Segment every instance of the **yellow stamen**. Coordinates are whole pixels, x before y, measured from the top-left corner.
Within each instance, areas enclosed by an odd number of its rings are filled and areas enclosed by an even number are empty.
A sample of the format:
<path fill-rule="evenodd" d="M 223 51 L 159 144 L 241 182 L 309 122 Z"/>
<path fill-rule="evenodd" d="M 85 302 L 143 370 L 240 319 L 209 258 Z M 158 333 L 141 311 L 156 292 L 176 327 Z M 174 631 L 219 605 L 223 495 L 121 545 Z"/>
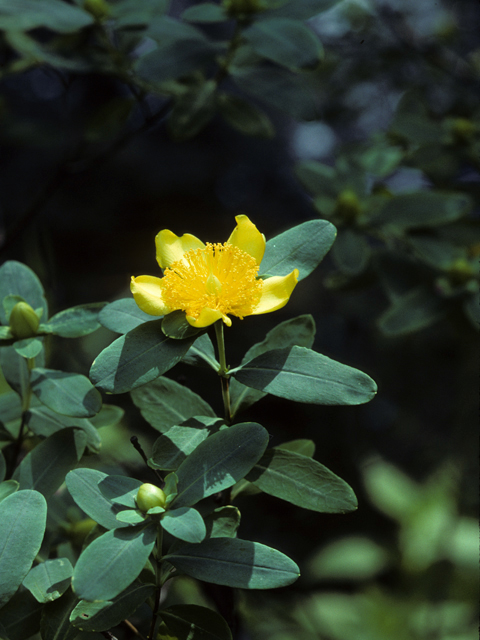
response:
<path fill-rule="evenodd" d="M 173 310 L 184 310 L 189 317 L 198 318 L 202 309 L 207 308 L 219 311 L 225 319 L 228 314 L 241 318 L 252 313 L 260 298 L 263 282 L 255 278 L 259 268 L 255 259 L 246 252 L 230 244 L 207 244 L 205 248 L 188 250 L 181 259 L 165 269 L 163 281 L 163 299 L 166 305 Z"/>

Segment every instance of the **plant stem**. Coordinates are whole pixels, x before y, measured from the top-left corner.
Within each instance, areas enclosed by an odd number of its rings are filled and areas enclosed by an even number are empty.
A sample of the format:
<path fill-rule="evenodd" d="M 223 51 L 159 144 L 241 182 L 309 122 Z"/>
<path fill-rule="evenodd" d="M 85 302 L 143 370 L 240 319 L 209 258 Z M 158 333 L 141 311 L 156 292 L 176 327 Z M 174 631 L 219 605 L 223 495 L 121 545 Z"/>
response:
<path fill-rule="evenodd" d="M 229 380 L 228 367 L 226 363 L 226 358 L 224 340 L 223 320 L 219 320 L 214 324 L 217 342 L 219 360 L 220 366 L 218 370 L 218 374 L 221 378 L 222 395 L 224 407 L 226 424 L 230 425 L 232 417 L 231 414 L 231 410 L 229 386 Z"/>
<path fill-rule="evenodd" d="M 26 422 L 26 414 L 29 408 L 32 394 L 31 383 L 30 385 L 31 371 L 35 366 L 35 358 L 27 358 L 28 380 L 24 395 L 22 398 L 22 407 L 21 422 L 17 438 L 14 444 L 13 454 L 9 469 L 6 479 L 12 478 L 16 465 L 22 446 Z"/>
<path fill-rule="evenodd" d="M 153 640 L 156 638 L 158 625 L 160 620 L 158 614 L 161 593 L 162 583 L 161 567 L 162 559 L 163 529 L 160 524 L 158 524 L 157 537 L 154 553 L 154 561 L 156 584 L 155 602 L 152 614 L 152 618 L 150 630 L 148 637 L 149 640 Z"/>

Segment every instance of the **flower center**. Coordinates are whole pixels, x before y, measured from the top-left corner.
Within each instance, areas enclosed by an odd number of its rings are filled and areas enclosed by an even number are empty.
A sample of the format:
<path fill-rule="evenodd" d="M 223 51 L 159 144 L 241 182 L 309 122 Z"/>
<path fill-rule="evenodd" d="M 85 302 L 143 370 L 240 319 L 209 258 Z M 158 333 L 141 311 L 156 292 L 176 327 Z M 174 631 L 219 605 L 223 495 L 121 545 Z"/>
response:
<path fill-rule="evenodd" d="M 242 318 L 251 313 L 259 301 L 263 282 L 256 279 L 259 267 L 253 257 L 237 247 L 227 243 L 221 244 L 207 244 L 205 248 L 188 250 L 180 260 L 172 263 L 170 267 L 165 269 L 163 281 L 163 299 L 167 306 L 173 310 L 180 309 L 186 311 L 187 315 L 196 318 L 204 308 L 220 311 L 227 322 L 227 313 Z"/>

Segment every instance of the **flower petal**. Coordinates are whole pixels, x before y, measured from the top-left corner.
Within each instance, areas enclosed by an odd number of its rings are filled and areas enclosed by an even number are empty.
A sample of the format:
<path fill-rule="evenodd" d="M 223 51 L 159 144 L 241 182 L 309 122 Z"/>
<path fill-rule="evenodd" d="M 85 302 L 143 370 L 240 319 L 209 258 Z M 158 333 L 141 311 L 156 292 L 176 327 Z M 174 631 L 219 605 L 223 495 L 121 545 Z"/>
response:
<path fill-rule="evenodd" d="M 260 300 L 250 315 L 257 315 L 275 311 L 286 305 L 298 281 L 299 270 L 294 269 L 291 273 L 285 276 L 274 276 L 263 281 L 263 286 Z"/>
<path fill-rule="evenodd" d="M 180 237 L 166 229 L 159 232 L 155 238 L 156 250 L 156 256 L 159 266 L 163 269 L 169 266 L 176 261 L 181 260 L 184 254 L 191 249 L 205 248 L 205 246 L 203 242 L 191 234 L 185 234 Z"/>
<path fill-rule="evenodd" d="M 163 294 L 162 279 L 152 276 L 140 276 L 136 278 L 132 276 L 130 287 L 136 303 L 142 311 L 150 315 L 159 316 L 167 314 L 171 311 L 164 303 L 162 297 Z"/>
<path fill-rule="evenodd" d="M 264 235 L 260 233 L 255 225 L 251 222 L 247 216 L 242 214 L 235 217 L 238 224 L 226 242 L 237 247 L 255 258 L 258 265 L 264 256 L 266 241 Z"/>
<path fill-rule="evenodd" d="M 218 319 L 223 319 L 223 320 L 227 326 L 231 326 L 232 322 L 228 316 L 224 315 L 220 311 L 212 309 L 205 307 L 201 311 L 197 319 L 190 316 L 186 316 L 188 323 L 192 326 L 199 328 L 207 327 L 215 323 Z"/>

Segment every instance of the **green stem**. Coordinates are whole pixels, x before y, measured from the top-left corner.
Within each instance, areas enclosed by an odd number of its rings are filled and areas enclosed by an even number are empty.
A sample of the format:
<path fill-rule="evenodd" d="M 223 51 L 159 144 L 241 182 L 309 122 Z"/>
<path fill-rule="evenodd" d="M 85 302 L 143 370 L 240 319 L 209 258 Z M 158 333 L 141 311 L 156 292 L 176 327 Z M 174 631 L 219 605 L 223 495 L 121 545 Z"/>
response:
<path fill-rule="evenodd" d="M 35 366 L 35 358 L 27 358 L 28 380 L 24 395 L 22 398 L 22 407 L 21 422 L 18 435 L 15 441 L 12 458 L 9 469 L 9 473 L 7 474 L 6 479 L 12 478 L 22 446 L 26 422 L 26 414 L 29 409 L 31 400 L 32 392 L 30 381 L 31 377 L 31 371 Z"/>
<path fill-rule="evenodd" d="M 157 631 L 160 620 L 158 613 L 160 602 L 162 583 L 162 575 L 161 571 L 162 557 L 163 533 L 163 529 L 160 524 L 158 524 L 156 545 L 154 552 L 154 558 L 155 576 L 156 588 L 155 599 L 152 616 L 150 631 L 148 636 L 149 640 L 154 640 L 157 635 Z"/>
<path fill-rule="evenodd" d="M 217 342 L 219 360 L 220 366 L 218 370 L 218 374 L 221 379 L 222 396 L 223 400 L 226 424 L 230 425 L 232 419 L 229 386 L 229 380 L 228 367 L 226 363 L 226 358 L 224 340 L 223 320 L 219 320 L 214 324 Z"/>
<path fill-rule="evenodd" d="M 242 41 L 242 24 L 237 21 L 232 37 L 229 43 L 227 51 L 223 60 L 220 64 L 214 80 L 218 86 L 228 75 L 229 71 L 229 68 Z"/>

